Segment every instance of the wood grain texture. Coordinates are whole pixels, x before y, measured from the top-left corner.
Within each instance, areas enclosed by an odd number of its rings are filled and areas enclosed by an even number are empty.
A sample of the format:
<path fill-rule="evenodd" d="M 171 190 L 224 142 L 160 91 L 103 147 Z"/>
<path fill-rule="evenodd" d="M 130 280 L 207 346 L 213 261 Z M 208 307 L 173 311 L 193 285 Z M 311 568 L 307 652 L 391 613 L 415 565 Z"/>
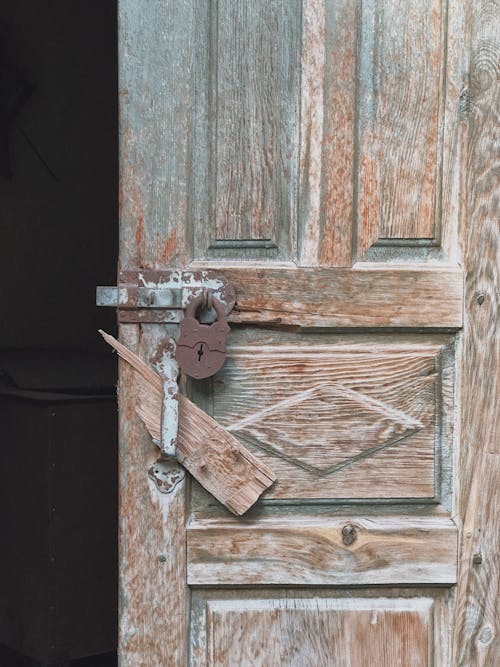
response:
<path fill-rule="evenodd" d="M 441 156 L 441 196 L 436 203 L 436 220 L 437 224 L 436 235 L 439 239 L 443 255 L 448 261 L 461 266 L 459 230 L 462 212 L 464 191 L 463 184 L 467 127 L 465 110 L 467 74 L 464 64 L 468 59 L 469 38 L 467 22 L 468 3 L 448 2 L 445 11 L 447 17 L 446 26 L 447 33 L 445 38 L 446 62 L 442 92 L 443 102 L 443 116 L 440 131 L 441 141 L 438 145 L 438 152 Z"/>
<path fill-rule="evenodd" d="M 217 4 L 217 43 L 216 48 L 217 88 L 214 94 L 216 133 L 215 238 L 220 239 L 270 239 L 276 242 L 282 233 L 287 241 L 293 238 L 293 227 L 286 228 L 296 217 L 294 192 L 296 187 L 297 141 L 294 137 L 297 130 L 298 106 L 300 4 L 295 0 L 259 0 L 249 3 L 244 0 L 219 0 Z M 273 32 L 273 39 L 269 39 L 269 31 Z"/>
<path fill-rule="evenodd" d="M 283 338 L 280 334 L 252 335 L 232 332 L 226 363 L 214 382 L 212 408 L 215 419 L 244 442 L 264 462 L 275 471 L 279 481 L 266 493 L 266 498 L 397 498 L 410 497 L 431 498 L 436 495 L 435 479 L 441 451 L 440 426 L 452 417 L 435 411 L 441 403 L 441 345 L 430 341 L 403 345 L 395 338 L 383 344 L 367 343 L 336 344 L 336 338 L 307 335 Z"/>
<path fill-rule="evenodd" d="M 363 4 L 359 76 L 359 134 L 358 217 L 360 221 L 359 251 L 362 255 L 375 239 L 430 239 L 435 237 L 435 203 L 440 194 L 438 147 L 439 113 L 441 94 L 441 79 L 444 60 L 442 2 L 438 0 L 426 3 L 410 3 L 405 0 L 373 0 Z"/>
<path fill-rule="evenodd" d="M 165 2 L 161 0 L 147 0 L 145 6 L 132 0 L 120 0 L 119 25 L 120 147 L 120 265 L 125 268 L 139 267 L 156 268 L 185 265 L 192 251 L 188 246 L 190 223 L 191 159 L 191 139 L 193 127 L 194 88 L 191 76 L 197 31 L 196 2 Z"/>
<path fill-rule="evenodd" d="M 295 252 L 297 230 L 298 144 L 300 105 L 300 36 L 301 13 L 299 0 L 259 0 L 249 3 L 244 0 L 221 0 L 207 3 L 206 12 L 200 16 L 200 30 L 197 45 L 197 125 L 193 148 L 193 177 L 203 179 L 204 183 L 194 183 L 195 198 L 193 202 L 195 258 L 220 257 L 291 259 Z"/>
<path fill-rule="evenodd" d="M 188 581 L 190 585 L 321 585 L 436 584 L 452 584 L 456 582 L 457 557 L 457 528 L 447 516 L 389 515 L 372 515 L 323 517 L 311 515 L 298 515 L 241 520 L 206 518 L 200 521 L 192 520 L 188 528 Z M 347 525 L 354 525 L 357 537 L 350 546 L 344 542 L 342 530 Z"/>
<path fill-rule="evenodd" d="M 457 485 L 457 509 L 461 526 L 460 571 L 455 610 L 453 641 L 453 664 L 494 667 L 500 663 L 500 415 L 500 209 L 498 204 L 500 156 L 500 84 L 500 7 L 498 2 L 478 1 L 471 4 L 471 22 L 469 27 L 471 39 L 470 85 L 468 93 L 467 197 L 463 231 L 464 263 L 467 272 L 465 321 L 462 345 L 462 437 Z"/>
<path fill-rule="evenodd" d="M 207 639 L 209 609 L 241 614 L 241 622 L 245 625 L 244 610 L 252 613 L 260 611 L 264 614 L 256 619 L 272 625 L 274 615 L 289 614 L 290 632 L 294 629 L 293 609 L 297 611 L 297 624 L 308 614 L 318 614 L 316 620 L 310 619 L 315 632 L 305 631 L 297 643 L 288 642 L 289 657 L 293 660 L 292 646 L 307 666 L 307 649 L 319 661 L 308 666 L 365 667 L 370 664 L 379 665 L 382 658 L 393 659 L 385 667 L 404 667 L 415 664 L 412 659 L 419 660 L 418 652 L 403 662 L 401 657 L 391 652 L 389 631 L 384 640 L 378 634 L 379 611 L 387 615 L 382 623 L 395 618 L 398 611 L 402 612 L 408 620 L 413 613 L 422 619 L 422 644 L 416 641 L 404 629 L 419 628 L 421 623 L 395 624 L 391 626 L 395 635 L 394 647 L 404 651 L 406 646 L 424 646 L 423 634 L 428 636 L 428 653 L 425 664 L 434 667 L 451 665 L 446 643 L 440 639 L 446 635 L 449 623 L 448 612 L 449 591 L 445 588 L 418 587 L 419 589 L 379 587 L 375 590 L 360 588 L 354 589 L 293 588 L 228 589 L 194 589 L 191 610 L 191 667 L 206 667 L 211 647 Z M 341 619 L 344 612 L 349 615 L 349 624 L 355 633 L 341 635 L 337 643 L 337 633 L 329 631 L 327 640 L 321 643 L 315 639 L 324 634 L 318 619 L 323 618 L 326 627 L 330 627 L 328 615 L 333 619 Z M 264 639 L 265 645 L 269 650 L 287 650 L 272 638 L 284 640 L 287 635 L 287 626 L 282 625 Z M 360 621 L 363 632 L 358 633 L 353 609 L 359 610 L 361 617 L 369 614 L 370 628 L 364 627 L 364 619 Z M 259 665 L 265 654 L 257 649 L 251 664 Z M 245 635 L 245 645 L 252 641 L 252 631 Z M 246 646 L 233 646 L 232 650 L 245 652 Z M 339 643 L 342 651 L 338 657 L 333 653 Z M 252 630 L 259 634 L 261 626 L 257 623 Z M 370 641 L 364 644 L 365 632 L 369 633 Z M 325 664 L 321 662 L 323 655 L 331 659 Z M 291 665 L 285 661 L 278 664 Z M 372 646 L 380 651 L 371 651 Z"/>
<path fill-rule="evenodd" d="M 237 303 L 229 318 L 229 323 L 264 323 L 308 327 L 376 327 L 435 328 L 454 329 L 462 326 L 463 292 L 463 275 L 461 270 L 452 268 L 401 268 L 331 269 L 270 269 L 227 266 L 223 268 L 225 277 L 234 285 L 237 295 Z"/>
<path fill-rule="evenodd" d="M 148 0 L 145 7 L 123 0 L 120 7 L 121 165 L 122 176 L 121 261 L 123 267 L 187 266 L 191 259 L 219 266 L 238 291 L 238 308 L 232 315 L 233 323 L 267 325 L 270 337 L 297 332 L 289 351 L 302 406 L 322 415 L 308 394 L 332 368 L 324 363 L 301 366 L 300 329 L 345 328 L 376 339 L 375 329 L 404 329 L 455 331 L 462 325 L 463 284 L 460 271 L 433 264 L 414 264 L 429 257 L 410 247 L 368 257 L 387 266 L 335 270 L 331 266 L 349 267 L 358 243 L 363 251 L 379 237 L 435 238 L 442 223 L 444 252 L 431 258 L 457 262 L 454 222 L 458 218 L 460 142 L 458 95 L 463 58 L 458 3 L 373 0 L 362 2 L 307 0 L 300 2 L 181 2 Z M 411 582 L 446 586 L 456 580 L 455 526 L 446 516 L 403 503 L 378 513 L 366 507 L 344 518 L 359 527 L 357 539 L 347 546 L 342 539 L 343 518 L 318 502 L 306 510 L 292 490 L 314 486 L 314 470 L 293 466 L 310 479 L 292 480 L 289 460 L 275 456 L 289 480 L 285 498 L 261 503 L 249 520 L 212 520 L 195 505 L 193 576 L 229 587 L 283 582 L 287 590 L 236 591 L 243 599 L 278 598 L 263 625 L 295 628 L 285 598 L 324 598 L 330 584 L 366 586 L 366 590 L 336 592 L 356 599 L 381 593 L 369 588 L 387 581 L 403 585 L 393 596 L 404 597 Z M 125 396 L 132 378 L 121 368 L 121 609 L 120 658 L 122 666 L 186 664 L 188 593 L 186 586 L 186 479 L 170 493 L 161 493 L 146 474 L 157 453 L 135 416 L 136 396 Z M 371 369 L 374 383 L 348 384 L 360 379 L 352 362 L 339 371 L 348 387 L 327 390 L 326 401 L 338 400 L 337 417 L 342 421 L 358 407 L 370 436 L 384 448 L 342 469 L 329 498 L 369 497 L 378 482 L 380 498 L 392 502 L 399 497 L 429 500 L 444 477 L 449 487 L 452 419 L 440 424 L 439 416 L 453 412 L 453 368 L 438 365 L 437 352 L 407 362 L 377 364 L 371 356 L 363 362 Z M 472 498 L 466 519 L 491 565 L 472 568 L 466 549 L 456 617 L 466 639 L 457 638 L 457 664 L 491 664 L 496 639 L 493 591 L 487 588 L 498 569 L 491 555 L 497 528 L 487 531 L 483 522 L 495 492 L 493 443 L 486 425 L 472 429 L 463 456 L 465 471 L 461 508 Z M 378 639 L 371 609 L 348 621 L 345 632 L 359 623 L 361 631 L 351 643 L 352 663 L 366 664 L 367 635 L 375 646 L 404 646 L 418 663 L 431 632 L 423 608 L 400 605 L 403 621 L 392 623 L 390 604 L 375 603 L 382 608 L 385 639 Z M 124 341 L 147 360 L 168 328 L 151 324 L 123 326 Z M 445 595 L 441 592 L 439 631 L 426 664 L 449 665 Z M 339 622 L 327 613 L 296 622 L 303 636 L 316 637 Z M 277 382 L 278 366 L 262 372 L 256 347 L 251 350 L 263 386 L 269 373 L 276 398 L 286 399 L 286 379 Z M 215 603 L 212 638 L 233 650 L 228 631 Z M 385 429 L 406 428 L 419 422 L 425 427 L 387 448 Z M 238 402 L 253 406 L 261 400 L 259 392 L 243 383 L 234 392 Z M 472 406 L 476 397 L 491 411 L 491 399 L 475 380 L 465 397 Z M 265 424 L 269 445 L 290 446 L 275 422 Z M 225 612 L 237 638 L 244 620 L 235 606 Z M 328 631 L 328 643 L 309 641 L 309 652 L 320 656 L 335 643 Z M 489 75 L 480 70 L 477 99 L 489 94 Z M 474 285 L 491 282 L 490 254 L 481 249 L 487 267 Z M 478 328 L 485 326 L 485 308 L 496 304 L 486 288 Z M 263 650 L 285 651 L 261 631 Z M 358 444 L 344 428 L 343 451 Z M 374 414 L 388 413 L 393 417 L 379 429 Z M 208 250 L 215 228 L 221 231 L 220 246 Z M 474 163 L 490 145 L 478 138 Z M 249 437 L 265 438 L 254 418 Z M 484 197 L 478 197 L 475 221 L 484 215 Z M 478 188 L 491 191 L 489 170 Z M 388 257 L 414 265 L 388 266 Z M 290 592 L 290 583 L 315 590 Z M 483 108 L 477 103 L 477 126 L 483 122 Z M 489 455 L 476 458 L 480 441 Z M 302 643 L 293 647 L 299 656 L 307 656 Z M 297 260 L 312 269 L 297 269 L 292 262 Z M 313 385 L 299 384 L 312 373 Z M 404 384 L 405 372 L 416 384 Z M 194 594 L 211 596 L 208 588 Z M 453 69 L 444 61 L 451 53 Z M 370 649 L 368 663 L 377 661 Z M 205 651 L 197 664 L 207 663 Z"/>
<path fill-rule="evenodd" d="M 321 230 L 320 247 L 320 264 L 326 266 L 350 266 L 352 262 L 354 231 L 353 227 L 355 187 L 354 183 L 356 140 L 354 129 L 356 121 L 356 73 L 358 65 L 356 58 L 358 47 L 358 25 L 360 4 L 347 1 L 340 3 L 327 3 L 327 16 L 325 35 L 325 51 L 326 55 L 324 103 L 325 107 L 324 134 L 322 139 L 324 168 L 321 189 L 323 197 L 319 225 Z"/>
<path fill-rule="evenodd" d="M 189 238 L 190 146 L 192 127 L 193 87 L 188 72 L 192 70 L 193 44 L 196 36 L 194 3 L 177 3 L 152 0 L 140 5 L 132 0 L 120 0 L 118 11 L 119 33 L 120 179 L 120 267 L 165 268 L 184 266 L 190 258 Z M 158 450 L 135 414 L 136 399 L 130 367 L 121 362 L 119 375 L 120 445 L 119 591 L 120 595 L 118 657 L 120 667 L 136 667 L 140 665 L 185 665 L 187 660 L 187 613 L 188 595 L 185 563 L 186 477 L 181 478 L 170 493 L 162 493 L 148 474 L 158 458 Z M 176 326 L 150 325 L 142 329 L 137 325 L 122 325 L 120 330 L 123 343 L 148 360 L 165 336 L 174 335 Z"/>
<path fill-rule="evenodd" d="M 357 16 L 359 6 L 349 0 L 328 4 L 321 0 L 305 0 L 303 4 L 303 20 L 301 100 L 300 191 L 299 195 L 300 215 L 300 253 L 299 262 L 301 266 L 351 266 L 353 228 L 353 175 L 355 148 Z"/>
<path fill-rule="evenodd" d="M 174 452 L 178 460 L 198 481 L 205 488 L 234 514 L 240 515 L 246 512 L 276 479 L 272 471 L 261 461 L 254 456 L 232 435 L 186 397 L 177 393 L 177 366 L 173 363 L 174 379 L 167 373 L 163 378 L 123 344 L 101 330 L 103 337 L 134 370 L 132 382 L 137 394 L 136 412 L 143 422 L 157 445 L 161 447 L 165 420 L 175 422 L 166 424 L 178 443 Z M 178 409 L 165 415 L 165 379 L 175 386 L 174 400 Z M 174 347 L 171 340 L 161 342 L 161 358 L 166 351 L 167 362 L 155 364 L 160 368 L 170 364 L 169 359 Z"/>
<path fill-rule="evenodd" d="M 185 397 L 180 395 L 179 416 L 178 452 L 177 458 L 196 479 L 204 487 L 233 513 L 239 515 L 244 514 L 273 483 L 277 479 L 270 468 L 260 459 L 256 457 L 215 421 Z"/>
<path fill-rule="evenodd" d="M 300 266 L 316 266 L 318 262 L 318 250 L 320 246 L 320 221 L 322 204 L 321 187 L 323 171 L 323 132 L 325 108 L 325 77 L 326 55 L 325 46 L 326 14 L 324 0 L 306 0 L 303 4 L 302 29 L 300 137 L 300 173 L 299 208 L 301 221 L 299 243 Z"/>
<path fill-rule="evenodd" d="M 136 399 L 132 367 L 120 361 L 119 407 L 120 411 L 120 457 L 119 578 L 120 599 L 119 622 L 119 659 L 121 667 L 136 667 L 141 664 L 158 665 L 183 665 L 186 659 L 187 597 L 185 555 L 185 478 L 180 481 L 170 493 L 161 493 L 148 476 L 148 468 L 153 465 L 158 456 L 158 449 L 135 416 Z M 138 325 L 121 325 L 122 339 L 128 348 L 148 358 L 166 334 L 164 326 L 151 325 L 141 334 Z"/>
<path fill-rule="evenodd" d="M 406 438 L 424 428 L 423 423 L 401 411 L 358 391 L 354 391 L 338 383 L 324 382 L 302 391 L 297 391 L 289 397 L 278 400 L 268 406 L 237 421 L 229 426 L 227 430 L 250 438 L 264 448 L 306 469 L 325 475 L 340 469 L 352 461 Z M 287 360 L 289 364 L 294 362 L 287 353 Z"/>
<path fill-rule="evenodd" d="M 405 239 L 438 238 L 441 217 L 445 252 L 452 257 L 459 192 L 456 166 L 460 159 L 457 71 L 462 60 L 459 10 L 453 4 L 448 13 L 443 2 L 411 4 L 405 1 L 371 0 L 361 5 L 351 2 L 331 3 L 321 0 L 254 2 L 166 3 L 150 0 L 147 13 L 126 0 L 121 4 L 120 29 L 124 37 L 120 72 L 121 146 L 122 266 L 160 267 L 227 258 L 272 261 L 297 260 L 303 266 L 351 266 L 357 238 L 360 258 L 377 238 Z M 453 29 L 456 36 L 445 46 L 446 31 Z"/>
<path fill-rule="evenodd" d="M 386 600 L 382 598 L 344 600 L 312 598 L 273 600 L 212 600 L 207 603 L 206 618 L 207 628 L 206 667 L 266 667 L 273 665 L 284 667 L 342 667 L 367 665 L 373 662 L 379 667 L 430 667 L 433 663 L 433 645 L 432 600 L 423 598 L 419 600 Z"/>

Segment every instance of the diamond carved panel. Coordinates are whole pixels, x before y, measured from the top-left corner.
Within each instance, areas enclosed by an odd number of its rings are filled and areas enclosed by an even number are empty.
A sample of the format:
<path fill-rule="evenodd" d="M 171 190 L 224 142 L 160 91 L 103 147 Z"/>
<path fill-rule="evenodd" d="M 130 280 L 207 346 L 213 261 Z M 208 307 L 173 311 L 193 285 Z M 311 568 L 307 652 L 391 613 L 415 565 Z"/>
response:
<path fill-rule="evenodd" d="M 217 421 L 241 440 L 275 472 L 277 480 L 265 495 L 269 499 L 405 499 L 436 499 L 449 469 L 448 455 L 451 451 L 453 388 L 453 344 L 449 336 L 391 335 L 347 337 L 326 334 L 245 331 L 232 329 L 226 363 L 213 382 L 212 404 L 207 407 Z"/>
<path fill-rule="evenodd" d="M 424 426 L 421 422 L 386 404 L 362 393 L 333 382 L 325 382 L 305 391 L 299 392 L 243 419 L 227 428 L 232 431 L 250 440 L 260 447 L 306 469 L 326 474 L 333 472 L 350 463 L 354 462 L 415 433 Z"/>

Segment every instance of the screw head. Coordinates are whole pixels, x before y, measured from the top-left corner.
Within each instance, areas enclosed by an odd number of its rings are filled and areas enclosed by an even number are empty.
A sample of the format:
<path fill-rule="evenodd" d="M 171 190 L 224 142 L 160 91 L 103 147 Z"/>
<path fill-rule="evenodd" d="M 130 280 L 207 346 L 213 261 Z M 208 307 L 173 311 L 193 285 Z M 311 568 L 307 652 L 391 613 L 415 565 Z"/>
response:
<path fill-rule="evenodd" d="M 349 546 L 354 543 L 357 538 L 358 529 L 355 525 L 351 524 L 346 524 L 342 529 L 342 540 L 344 545 Z"/>

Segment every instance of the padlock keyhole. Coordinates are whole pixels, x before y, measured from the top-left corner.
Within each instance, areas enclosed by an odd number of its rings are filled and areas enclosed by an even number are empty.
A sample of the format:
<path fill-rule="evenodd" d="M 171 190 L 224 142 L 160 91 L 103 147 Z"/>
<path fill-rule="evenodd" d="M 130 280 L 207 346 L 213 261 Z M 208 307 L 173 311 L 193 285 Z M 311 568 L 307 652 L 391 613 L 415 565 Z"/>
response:
<path fill-rule="evenodd" d="M 203 343 L 200 343 L 200 344 L 199 348 L 197 352 L 198 356 L 198 360 L 200 363 L 202 357 L 204 353 L 203 347 Z"/>

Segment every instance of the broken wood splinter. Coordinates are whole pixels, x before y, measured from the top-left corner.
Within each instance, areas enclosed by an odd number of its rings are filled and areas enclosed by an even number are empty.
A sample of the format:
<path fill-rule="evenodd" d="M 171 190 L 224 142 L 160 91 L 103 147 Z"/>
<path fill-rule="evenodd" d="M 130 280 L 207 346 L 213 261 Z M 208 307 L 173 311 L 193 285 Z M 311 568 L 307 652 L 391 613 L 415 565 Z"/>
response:
<path fill-rule="evenodd" d="M 275 474 L 239 442 L 236 438 L 185 396 L 179 393 L 179 419 L 176 458 L 204 488 L 236 515 L 243 515 L 276 480 Z M 139 357 L 112 336 L 103 331 L 99 330 L 105 341 L 114 348 L 122 359 L 132 366 L 137 390 L 137 401 L 136 412 L 145 425 L 154 441 L 161 442 L 163 381 L 159 374 L 150 367 Z"/>

